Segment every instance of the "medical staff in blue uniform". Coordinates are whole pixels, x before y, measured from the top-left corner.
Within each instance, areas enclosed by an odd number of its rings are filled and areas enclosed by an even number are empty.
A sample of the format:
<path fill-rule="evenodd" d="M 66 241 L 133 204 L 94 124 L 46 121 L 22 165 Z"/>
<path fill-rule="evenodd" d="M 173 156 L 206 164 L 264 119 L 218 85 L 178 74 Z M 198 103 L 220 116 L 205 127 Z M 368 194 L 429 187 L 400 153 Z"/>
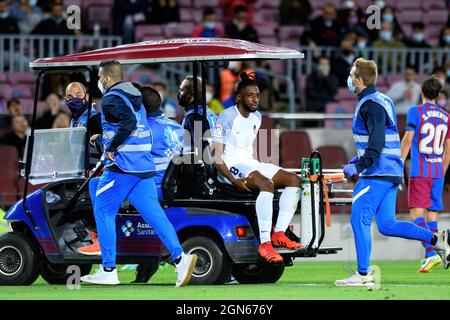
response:
<path fill-rule="evenodd" d="M 105 168 L 104 172 L 99 181 L 95 194 L 94 212 L 102 258 L 102 264 L 94 274 L 82 277 L 81 281 L 96 284 L 116 285 L 120 283 L 117 275 L 116 264 L 116 216 L 122 202 L 128 199 L 138 211 L 146 223 L 152 226 L 169 252 L 175 264 L 177 274 L 176 287 L 184 286 L 189 282 L 197 258 L 195 254 L 185 254 L 178 239 L 175 231 L 161 207 L 158 201 L 154 178 L 155 174 L 155 165 L 151 155 L 152 139 L 145 109 L 142 104 L 142 95 L 130 82 L 123 82 L 123 69 L 119 61 L 102 61 L 99 70 L 99 89 L 103 93 L 102 106 L 102 122 L 104 151 L 102 158 Z"/>
<path fill-rule="evenodd" d="M 217 117 L 208 107 L 206 111 L 206 118 L 207 120 L 203 129 L 200 121 L 195 121 L 202 118 L 196 119 L 195 115 L 194 94 L 194 85 L 192 76 L 186 76 L 180 86 L 177 96 L 178 102 L 181 107 L 185 108 L 185 114 L 182 121 L 182 126 L 190 135 L 190 144 L 189 139 L 185 139 L 183 153 L 190 152 L 188 151 L 194 152 L 195 150 L 194 146 L 200 144 L 195 139 L 195 129 L 202 130 L 199 134 L 202 138 L 208 139 L 210 142 L 211 134 L 211 130 L 215 130 L 215 128 Z M 202 87 L 201 80 L 199 77 L 197 82 L 198 94 L 198 114 L 200 118 L 203 113 L 203 109 L 201 105 L 202 93 L 201 89 Z M 201 126 L 196 127 L 196 122 L 198 122 Z M 203 133 L 207 134 L 203 137 Z"/>
<path fill-rule="evenodd" d="M 400 140 L 397 128 L 397 121 L 395 107 L 391 99 L 376 90 L 377 64 L 373 61 L 360 58 L 355 61 L 347 81 L 349 90 L 358 95 L 359 101 L 355 109 L 352 128 L 357 154 L 344 168 L 344 174 L 348 177 L 360 176 L 353 192 L 353 200 L 351 216 L 351 223 L 355 240 L 358 270 L 348 278 L 334 281 L 336 286 L 374 286 L 374 280 L 370 272 L 371 236 L 371 229 L 372 219 L 375 218 L 379 232 L 386 236 L 398 237 L 423 241 L 430 244 L 446 258 L 450 255 L 449 230 L 435 234 L 410 222 L 395 220 L 396 195 L 403 178 L 403 163 L 400 152 Z M 450 262 L 446 262 L 443 267 L 447 268 Z"/>

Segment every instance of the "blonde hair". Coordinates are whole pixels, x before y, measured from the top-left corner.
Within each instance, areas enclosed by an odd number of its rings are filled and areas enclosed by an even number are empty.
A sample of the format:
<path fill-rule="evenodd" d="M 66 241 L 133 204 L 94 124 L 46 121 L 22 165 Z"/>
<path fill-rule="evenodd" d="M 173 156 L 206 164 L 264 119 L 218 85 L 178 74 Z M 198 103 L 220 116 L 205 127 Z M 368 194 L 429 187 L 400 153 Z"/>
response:
<path fill-rule="evenodd" d="M 361 78 L 366 86 L 373 85 L 375 85 L 377 80 L 377 64 L 372 60 L 367 60 L 363 58 L 359 58 L 355 60 L 354 64 L 355 68 L 355 72 L 354 75 Z"/>

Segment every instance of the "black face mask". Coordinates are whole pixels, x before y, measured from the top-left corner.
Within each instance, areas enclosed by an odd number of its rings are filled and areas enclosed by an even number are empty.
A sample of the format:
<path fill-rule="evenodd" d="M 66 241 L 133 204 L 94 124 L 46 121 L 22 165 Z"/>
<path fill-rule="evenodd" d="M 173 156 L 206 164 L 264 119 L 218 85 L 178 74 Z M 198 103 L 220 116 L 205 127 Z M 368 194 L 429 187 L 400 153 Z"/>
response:
<path fill-rule="evenodd" d="M 190 97 L 187 96 L 182 94 L 183 93 L 179 92 L 177 94 L 177 98 L 179 105 L 185 108 L 189 106 L 190 104 Z"/>

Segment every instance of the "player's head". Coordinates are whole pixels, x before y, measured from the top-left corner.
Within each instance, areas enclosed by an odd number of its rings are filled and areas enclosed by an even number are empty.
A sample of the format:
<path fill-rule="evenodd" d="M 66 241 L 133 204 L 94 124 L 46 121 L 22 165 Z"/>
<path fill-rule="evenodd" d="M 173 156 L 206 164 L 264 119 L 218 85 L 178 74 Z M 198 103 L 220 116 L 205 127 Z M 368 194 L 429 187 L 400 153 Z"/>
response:
<path fill-rule="evenodd" d="M 440 92 L 443 88 L 441 81 L 434 75 L 432 75 L 424 81 L 421 88 L 422 100 L 427 101 L 435 101 L 439 96 Z"/>
<path fill-rule="evenodd" d="M 158 91 L 155 89 L 149 86 L 144 86 L 138 89 L 141 92 L 142 96 L 142 101 L 148 115 L 155 112 L 159 110 L 161 106 L 161 97 Z"/>
<path fill-rule="evenodd" d="M 358 58 L 354 63 L 351 69 L 350 74 L 347 80 L 349 90 L 357 94 L 358 94 L 365 88 L 371 85 L 375 85 L 377 80 L 377 67 L 376 63 L 372 60 L 367 60 L 362 58 Z"/>
<path fill-rule="evenodd" d="M 257 109 L 259 103 L 260 95 L 258 86 L 254 78 L 254 74 L 248 74 L 243 72 L 240 74 L 241 80 L 238 85 L 235 99 L 238 106 L 241 106 L 249 112 L 255 112 Z"/>
<path fill-rule="evenodd" d="M 181 84 L 177 95 L 177 99 L 180 106 L 186 108 L 193 104 L 195 99 L 194 98 L 194 77 L 191 75 L 187 75 Z M 202 79 L 199 77 L 197 77 L 197 99 L 198 103 L 201 103 L 202 91 Z"/>
<path fill-rule="evenodd" d="M 103 93 L 115 83 L 123 81 L 123 68 L 119 61 L 113 60 L 107 60 L 100 63 L 99 73 L 98 71 L 99 82 L 98 83 L 100 91 Z"/>

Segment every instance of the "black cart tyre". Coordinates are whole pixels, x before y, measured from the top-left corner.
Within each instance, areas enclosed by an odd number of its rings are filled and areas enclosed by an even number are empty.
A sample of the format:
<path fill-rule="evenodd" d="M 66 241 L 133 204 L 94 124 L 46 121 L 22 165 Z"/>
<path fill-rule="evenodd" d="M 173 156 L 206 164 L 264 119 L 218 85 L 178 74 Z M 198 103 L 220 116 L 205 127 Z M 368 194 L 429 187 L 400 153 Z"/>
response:
<path fill-rule="evenodd" d="M 46 261 L 42 264 L 41 274 L 42 278 L 49 284 L 66 284 L 69 277 L 73 275 L 67 273 L 67 268 L 71 265 L 67 264 L 53 264 Z M 80 264 L 82 265 L 77 265 L 80 269 L 80 276 L 83 276 L 89 274 L 92 268 L 92 264 Z"/>
<path fill-rule="evenodd" d="M 31 285 L 38 278 L 40 271 L 42 262 L 39 250 L 32 240 L 23 236 L 22 234 L 14 232 L 9 232 L 0 236 L 0 285 Z"/>
<path fill-rule="evenodd" d="M 235 264 L 233 267 L 233 276 L 239 283 L 244 284 L 270 283 L 274 283 L 278 281 L 282 275 L 284 271 L 285 267 L 284 263 L 280 263 L 274 264 L 262 262 L 257 264 Z"/>
<path fill-rule="evenodd" d="M 230 279 L 232 270 L 232 264 L 224 248 L 208 237 L 204 236 L 195 236 L 184 241 L 182 245 L 186 253 L 195 253 L 197 256 L 197 262 L 189 283 L 192 284 L 204 285 L 211 284 L 223 284 Z"/>

